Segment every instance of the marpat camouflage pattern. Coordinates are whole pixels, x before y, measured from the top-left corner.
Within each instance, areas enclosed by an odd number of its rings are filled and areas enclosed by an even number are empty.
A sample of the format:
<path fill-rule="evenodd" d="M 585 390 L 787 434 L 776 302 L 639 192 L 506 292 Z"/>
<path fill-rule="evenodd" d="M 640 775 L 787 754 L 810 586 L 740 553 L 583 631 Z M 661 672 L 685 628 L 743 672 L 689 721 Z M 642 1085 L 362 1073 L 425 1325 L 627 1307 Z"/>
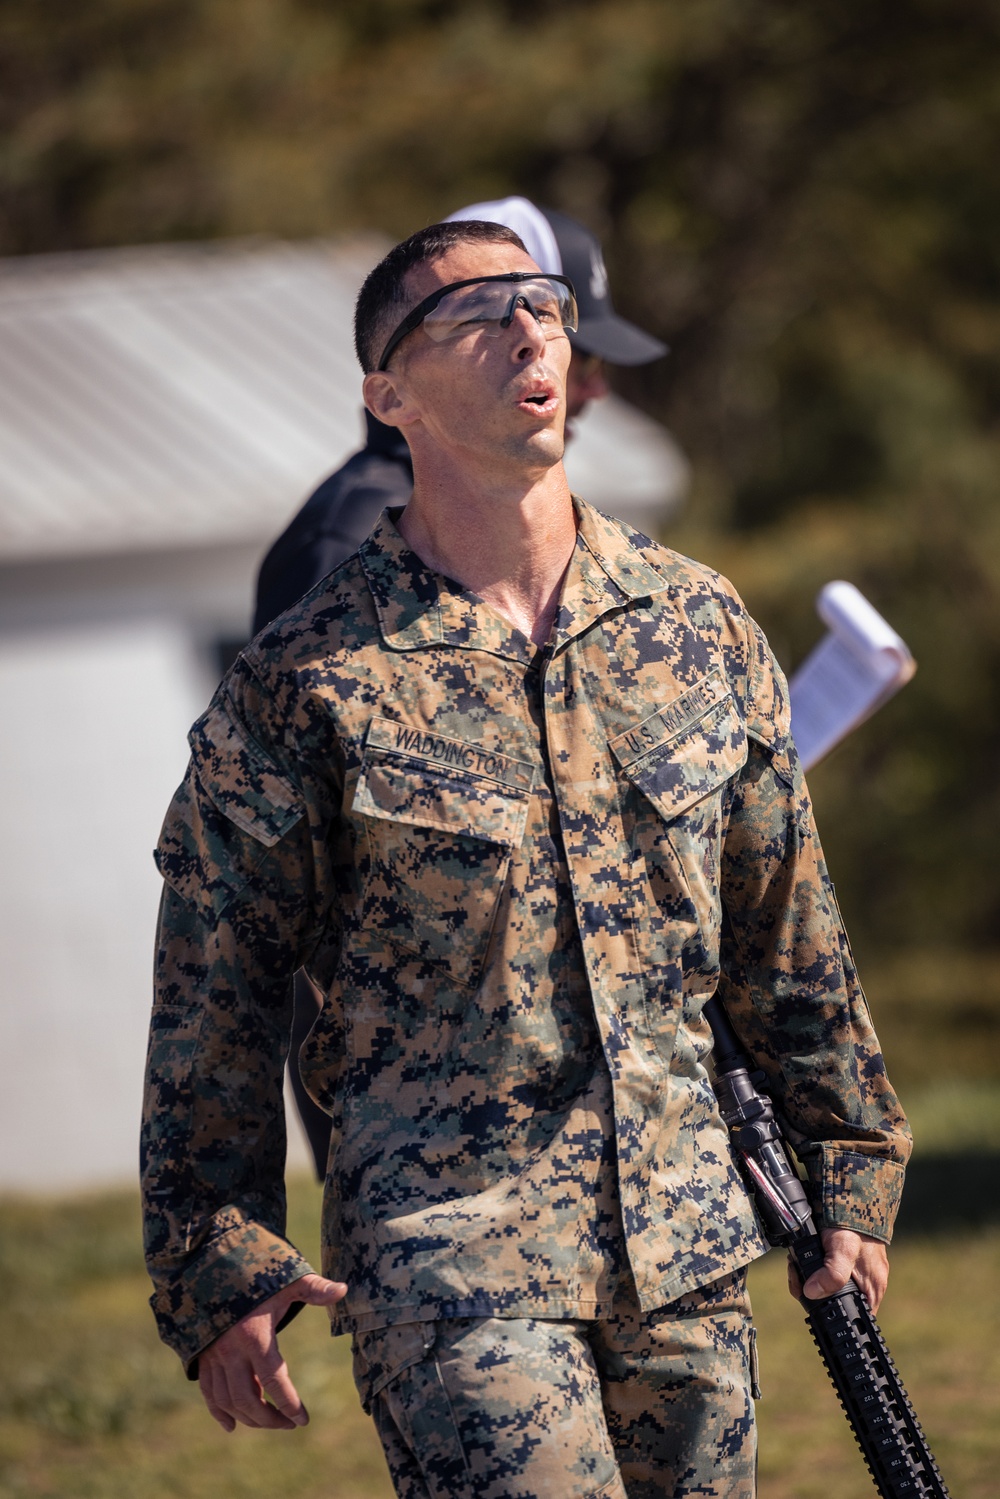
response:
<path fill-rule="evenodd" d="M 712 1037 L 700 1010 L 719 985 L 738 1032 L 759 1063 L 810 1179 L 822 1222 L 890 1238 L 909 1144 L 849 952 L 789 731 L 787 690 L 764 639 L 728 583 L 577 501 L 579 529 L 550 646 L 542 651 L 469 592 L 428 570 L 405 545 L 388 511 L 357 553 L 245 649 L 191 735 L 191 765 L 166 817 L 156 860 L 165 880 L 145 1108 L 143 1159 L 147 1249 L 160 1332 L 193 1371 L 198 1352 L 254 1305 L 311 1268 L 284 1238 L 282 1079 L 294 969 L 304 964 L 327 998 L 301 1058 L 308 1087 L 332 1117 L 331 1159 L 324 1201 L 323 1271 L 350 1286 L 332 1317 L 339 1332 L 446 1318 L 605 1318 L 626 1274 L 647 1314 L 744 1266 L 767 1249 L 734 1163 L 704 1065 Z"/>
<path fill-rule="evenodd" d="M 398 1499 L 510 1499 L 544 1495 L 573 1499 L 754 1499 L 756 1459 L 754 1337 L 743 1270 L 652 1313 L 642 1314 L 627 1282 L 618 1295 L 615 1312 L 606 1321 L 463 1319 L 401 1324 L 355 1335 L 355 1380 L 380 1435 Z"/>

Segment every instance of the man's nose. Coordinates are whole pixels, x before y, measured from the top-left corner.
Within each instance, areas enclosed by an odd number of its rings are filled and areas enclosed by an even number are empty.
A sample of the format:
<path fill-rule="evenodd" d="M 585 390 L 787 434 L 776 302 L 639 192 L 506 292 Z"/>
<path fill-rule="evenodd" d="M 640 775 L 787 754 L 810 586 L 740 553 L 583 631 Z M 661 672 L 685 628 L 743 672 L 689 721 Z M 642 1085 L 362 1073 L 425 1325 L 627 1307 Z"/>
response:
<path fill-rule="evenodd" d="M 547 342 L 545 331 L 530 308 L 522 302 L 513 310 L 510 326 L 516 334 L 514 345 L 515 357 L 520 360 L 537 357 Z"/>

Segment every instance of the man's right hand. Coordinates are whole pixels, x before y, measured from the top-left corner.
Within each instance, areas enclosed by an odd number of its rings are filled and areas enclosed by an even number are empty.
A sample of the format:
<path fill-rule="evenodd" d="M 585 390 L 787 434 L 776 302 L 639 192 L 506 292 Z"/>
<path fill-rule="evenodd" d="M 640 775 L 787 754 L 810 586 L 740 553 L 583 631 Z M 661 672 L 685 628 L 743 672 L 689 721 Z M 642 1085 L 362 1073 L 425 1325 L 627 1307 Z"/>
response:
<path fill-rule="evenodd" d="M 250 1427 L 288 1430 L 308 1423 L 309 1418 L 278 1349 L 276 1328 L 291 1304 L 297 1301 L 316 1306 L 331 1306 L 346 1296 L 347 1286 L 307 1273 L 262 1303 L 211 1344 L 199 1357 L 199 1386 L 210 1413 L 228 1433 L 239 1423 Z"/>
<path fill-rule="evenodd" d="M 877 1312 L 886 1289 L 889 1275 L 888 1257 L 885 1244 L 873 1236 L 835 1227 L 825 1227 L 820 1232 L 825 1256 L 823 1265 L 809 1277 L 804 1288 L 796 1265 L 790 1254 L 788 1261 L 788 1286 L 793 1297 L 800 1299 L 803 1294 L 810 1299 L 822 1299 L 845 1287 L 849 1277 L 853 1279 L 866 1298 L 873 1314 Z"/>

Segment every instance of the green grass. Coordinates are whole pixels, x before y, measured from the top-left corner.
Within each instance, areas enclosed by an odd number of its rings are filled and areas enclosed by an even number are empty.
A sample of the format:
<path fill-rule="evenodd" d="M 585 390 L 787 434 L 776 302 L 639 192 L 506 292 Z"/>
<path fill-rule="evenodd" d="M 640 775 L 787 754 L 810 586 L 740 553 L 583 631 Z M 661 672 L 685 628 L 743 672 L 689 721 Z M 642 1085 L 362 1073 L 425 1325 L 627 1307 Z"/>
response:
<path fill-rule="evenodd" d="M 380 1499 L 391 1494 L 378 1444 L 354 1393 L 346 1340 L 330 1340 L 322 1313 L 304 1312 L 283 1336 L 283 1348 L 313 1416 L 310 1427 L 290 1434 L 222 1433 L 207 1415 L 176 1360 L 156 1340 L 138 1243 L 138 1210 L 133 1194 L 53 1201 L 5 1200 L 0 1207 L 0 1283 L 3 1299 L 4 1357 L 0 1362 L 0 1495 L 38 1499 Z M 893 1280 L 882 1318 L 883 1328 L 956 1499 L 983 1499 L 995 1493 L 1000 1454 L 997 1390 L 1000 1385 L 1000 1233 L 992 1230 L 962 1237 L 904 1240 L 893 1253 Z M 784 1290 L 783 1257 L 774 1253 L 752 1270 L 765 1397 L 761 1404 L 761 1499 L 861 1499 L 873 1492 L 798 1310 Z M 290 1183 L 291 1235 L 307 1253 L 315 1254 L 318 1188 L 302 1178 Z"/>
<path fill-rule="evenodd" d="M 149 1285 L 141 1259 L 137 1199 L 131 1194 L 51 1202 L 6 1199 L 0 1212 L 0 1284 L 4 1302 L 5 1356 L 0 1363 L 0 1495 L 49 1499 L 254 1499 L 370 1499 L 391 1494 L 380 1448 L 353 1388 L 347 1339 L 331 1339 L 324 1315 L 307 1310 L 283 1335 L 281 1344 L 314 1420 L 305 1430 L 271 1436 L 240 1429 L 230 1438 L 206 1415 L 197 1387 L 185 1379 L 177 1359 L 159 1343 L 147 1303 Z M 290 1232 L 307 1253 L 316 1254 L 319 1190 L 308 1180 L 292 1182 Z"/>
<path fill-rule="evenodd" d="M 947 1078 L 905 1097 L 904 1103 L 914 1136 L 916 1154 L 926 1156 L 945 1153 L 1000 1154 L 1000 1084 L 987 1080 L 956 1081 Z"/>
<path fill-rule="evenodd" d="M 1000 1422 L 997 1417 L 1000 1382 L 1000 1232 L 993 1228 L 974 1235 L 903 1240 L 891 1251 L 891 1285 L 878 1319 L 953 1499 L 993 1499 L 1000 1467 Z M 759 1405 L 761 1499 L 858 1499 L 875 1493 L 798 1308 L 785 1291 L 784 1255 L 774 1252 L 751 1269 L 751 1287 L 760 1352 L 763 1399 Z"/>

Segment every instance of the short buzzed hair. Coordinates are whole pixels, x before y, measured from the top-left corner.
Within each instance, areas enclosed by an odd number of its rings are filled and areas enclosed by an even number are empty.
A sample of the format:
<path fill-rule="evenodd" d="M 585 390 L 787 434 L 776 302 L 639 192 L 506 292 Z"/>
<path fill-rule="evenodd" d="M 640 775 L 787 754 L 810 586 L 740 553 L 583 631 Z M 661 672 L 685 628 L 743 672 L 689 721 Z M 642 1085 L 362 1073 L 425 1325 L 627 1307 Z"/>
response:
<path fill-rule="evenodd" d="M 510 244 L 528 253 L 522 240 L 514 231 L 501 224 L 480 220 L 433 223 L 394 247 L 368 275 L 358 294 L 355 311 L 355 348 L 365 374 L 377 369 L 382 350 L 391 333 L 409 309 L 404 282 L 407 273 L 416 266 L 439 257 L 458 244 L 469 243 Z"/>

